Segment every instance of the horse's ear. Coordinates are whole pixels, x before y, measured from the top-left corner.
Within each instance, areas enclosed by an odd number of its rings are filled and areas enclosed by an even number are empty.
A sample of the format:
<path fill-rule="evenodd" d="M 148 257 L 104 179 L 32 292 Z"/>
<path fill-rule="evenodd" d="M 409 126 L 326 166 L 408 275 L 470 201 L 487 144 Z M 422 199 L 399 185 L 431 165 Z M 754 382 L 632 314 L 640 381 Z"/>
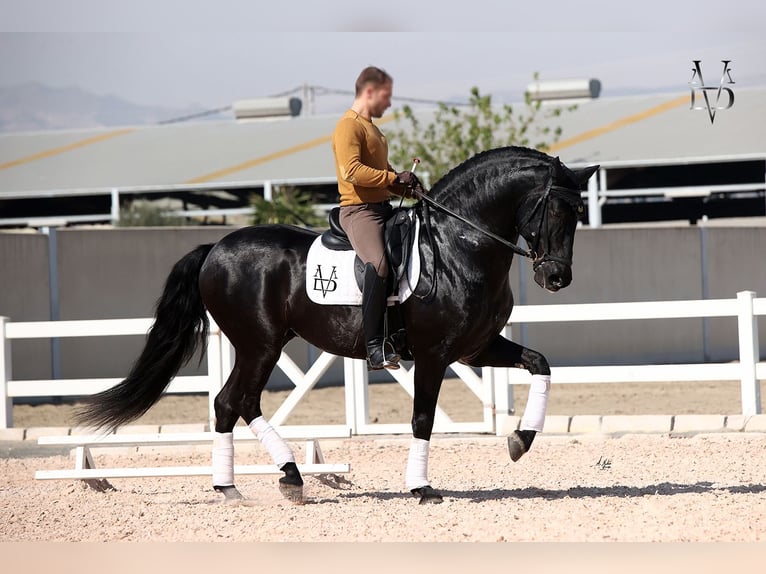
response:
<path fill-rule="evenodd" d="M 579 185 L 585 184 L 598 169 L 599 169 L 600 165 L 594 165 L 578 170 L 573 170 L 576 181 Z"/>
<path fill-rule="evenodd" d="M 569 171 L 560 160 L 561 159 L 557 156 L 553 159 L 554 177 L 555 180 L 561 182 L 566 180 L 570 178 Z"/>

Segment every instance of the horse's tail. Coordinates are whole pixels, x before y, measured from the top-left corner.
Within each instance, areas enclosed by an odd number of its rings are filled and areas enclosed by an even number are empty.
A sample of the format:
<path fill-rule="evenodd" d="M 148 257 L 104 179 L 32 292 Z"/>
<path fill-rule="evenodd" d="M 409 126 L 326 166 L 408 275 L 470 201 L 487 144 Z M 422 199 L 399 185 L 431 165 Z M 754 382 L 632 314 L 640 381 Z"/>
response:
<path fill-rule="evenodd" d="M 75 415 L 79 424 L 112 430 L 117 427 L 137 419 L 158 401 L 167 386 L 183 365 L 188 362 L 200 346 L 204 347 L 209 327 L 209 323 L 199 288 L 199 276 L 201 268 L 214 244 L 207 244 L 199 246 L 175 263 L 166 281 L 163 292 L 156 306 L 155 321 L 147 336 L 145 347 L 131 369 L 127 378 L 112 388 L 89 397 Z"/>

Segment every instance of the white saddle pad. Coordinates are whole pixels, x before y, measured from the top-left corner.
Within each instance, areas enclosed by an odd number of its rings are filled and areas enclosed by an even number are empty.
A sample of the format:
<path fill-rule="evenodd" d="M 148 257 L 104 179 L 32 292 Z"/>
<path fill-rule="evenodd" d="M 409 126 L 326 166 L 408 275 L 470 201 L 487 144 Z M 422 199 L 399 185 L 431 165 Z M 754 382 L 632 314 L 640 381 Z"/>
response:
<path fill-rule="evenodd" d="M 321 236 L 312 243 L 308 253 L 306 268 L 306 290 L 311 301 L 324 305 L 362 305 L 362 294 L 355 280 L 354 265 L 356 254 L 353 250 L 343 251 L 336 251 L 328 249 L 322 245 Z M 398 294 L 388 298 L 389 305 L 407 300 L 412 294 L 420 277 L 420 254 L 418 246 L 420 221 L 415 217 L 413 249 L 408 264 L 406 277 L 402 278 L 398 287 Z"/>

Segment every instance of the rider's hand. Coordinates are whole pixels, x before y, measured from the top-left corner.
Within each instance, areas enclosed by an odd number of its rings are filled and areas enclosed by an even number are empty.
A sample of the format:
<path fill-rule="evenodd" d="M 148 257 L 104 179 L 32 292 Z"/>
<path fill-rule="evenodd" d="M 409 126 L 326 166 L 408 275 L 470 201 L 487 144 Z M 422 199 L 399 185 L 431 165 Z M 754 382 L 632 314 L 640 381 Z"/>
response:
<path fill-rule="evenodd" d="M 412 171 L 397 172 L 395 182 L 397 184 L 404 185 L 405 187 L 410 193 L 409 195 L 415 195 L 424 194 L 427 192 L 417 177 Z M 411 192 L 418 192 L 414 194 Z"/>

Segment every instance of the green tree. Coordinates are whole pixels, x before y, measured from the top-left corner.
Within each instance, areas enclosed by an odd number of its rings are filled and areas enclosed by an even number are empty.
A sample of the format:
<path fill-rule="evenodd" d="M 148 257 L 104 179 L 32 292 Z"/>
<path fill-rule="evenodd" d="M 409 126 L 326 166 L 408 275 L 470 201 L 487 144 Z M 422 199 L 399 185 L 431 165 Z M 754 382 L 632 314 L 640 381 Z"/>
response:
<path fill-rule="evenodd" d="M 320 227 L 326 225 L 326 220 L 315 211 L 310 193 L 291 186 L 286 186 L 275 189 L 271 202 L 258 195 L 254 195 L 251 202 L 254 209 L 252 224 L 270 224 L 279 223 L 310 227 Z"/>
<path fill-rule="evenodd" d="M 564 109 L 568 111 L 575 109 L 575 105 L 565 108 L 550 106 L 543 107 L 540 101 L 533 101 L 529 93 L 525 94 L 524 108 L 520 113 L 512 105 L 492 106 L 492 95 L 482 95 L 478 87 L 472 87 L 468 105 L 460 107 L 439 103 L 432 121 L 425 125 L 418 119 L 410 106 L 394 111 L 397 127 L 387 135 L 391 143 L 390 160 L 400 169 L 408 169 L 414 157 L 421 158 L 421 169 L 429 174 L 430 183 L 435 182 L 451 169 L 476 154 L 493 148 L 512 145 L 531 147 L 544 151 L 561 137 L 561 127 L 551 127 L 549 119 L 560 116 Z M 533 79 L 539 79 L 536 72 Z"/>
<path fill-rule="evenodd" d="M 118 222 L 118 227 L 148 227 L 171 226 L 182 226 L 186 225 L 186 220 L 182 217 L 165 214 L 166 209 L 155 202 L 144 200 L 136 200 L 131 202 L 127 206 L 120 209 L 120 218 Z"/>

